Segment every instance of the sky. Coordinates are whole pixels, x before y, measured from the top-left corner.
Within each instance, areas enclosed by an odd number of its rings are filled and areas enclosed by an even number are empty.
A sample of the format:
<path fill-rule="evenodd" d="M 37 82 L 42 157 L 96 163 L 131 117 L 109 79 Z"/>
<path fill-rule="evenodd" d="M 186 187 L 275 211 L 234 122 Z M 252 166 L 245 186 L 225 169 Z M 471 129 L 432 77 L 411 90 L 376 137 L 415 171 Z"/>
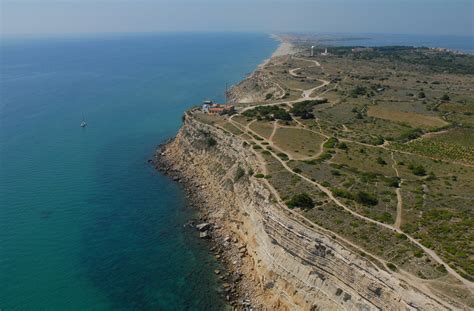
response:
<path fill-rule="evenodd" d="M 228 31 L 243 32 L 314 32 L 424 34 L 451 35 L 474 35 L 474 0 L 0 0 L 0 31 L 1 35 L 38 34 L 72 34 L 142 32 L 185 32 L 189 31 L 204 32 Z"/>

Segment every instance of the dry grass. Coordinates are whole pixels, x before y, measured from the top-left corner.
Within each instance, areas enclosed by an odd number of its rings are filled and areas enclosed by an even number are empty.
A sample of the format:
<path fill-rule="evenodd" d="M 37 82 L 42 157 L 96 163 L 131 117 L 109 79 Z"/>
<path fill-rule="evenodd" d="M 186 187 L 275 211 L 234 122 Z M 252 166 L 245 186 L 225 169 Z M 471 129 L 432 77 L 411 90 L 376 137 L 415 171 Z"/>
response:
<path fill-rule="evenodd" d="M 250 125 L 249 128 L 254 131 L 261 136 L 267 139 L 269 139 L 273 130 L 273 125 L 271 122 L 257 121 L 259 122 L 255 122 Z"/>
<path fill-rule="evenodd" d="M 414 127 L 428 128 L 429 129 L 442 127 L 448 125 L 448 123 L 438 117 L 424 115 L 412 112 L 408 112 L 396 110 L 385 107 L 375 106 L 371 106 L 367 112 L 368 116 L 382 119 L 400 123 L 406 123 Z"/>
<path fill-rule="evenodd" d="M 316 155 L 320 149 L 320 146 L 324 140 L 324 137 L 316 133 L 306 130 L 302 129 L 286 128 L 279 128 L 274 136 L 273 141 L 275 145 L 289 154 L 295 159 L 301 159 L 307 157 Z"/>

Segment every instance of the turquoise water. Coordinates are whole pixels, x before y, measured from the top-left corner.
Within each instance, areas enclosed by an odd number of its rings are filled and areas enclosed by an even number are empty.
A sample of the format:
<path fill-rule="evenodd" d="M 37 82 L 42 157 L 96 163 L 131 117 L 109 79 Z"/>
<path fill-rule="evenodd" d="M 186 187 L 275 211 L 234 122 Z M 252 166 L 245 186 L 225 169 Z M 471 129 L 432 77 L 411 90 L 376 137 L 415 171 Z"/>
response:
<path fill-rule="evenodd" d="M 219 310 L 224 304 L 215 289 L 220 286 L 212 271 L 217 264 L 207 249 L 207 244 L 196 237 L 196 233 L 182 227 L 193 215 L 179 186 L 159 174 L 147 163 L 157 145 L 177 132 L 183 110 L 207 98 L 222 99 L 225 85 L 238 82 L 275 49 L 277 43 L 265 35 L 253 34 L 165 34 L 161 35 L 135 35 L 86 38 L 66 38 L 6 40 L 1 45 L 0 165 L 0 310 Z M 79 127 L 83 113 L 89 125 L 84 129 Z"/>

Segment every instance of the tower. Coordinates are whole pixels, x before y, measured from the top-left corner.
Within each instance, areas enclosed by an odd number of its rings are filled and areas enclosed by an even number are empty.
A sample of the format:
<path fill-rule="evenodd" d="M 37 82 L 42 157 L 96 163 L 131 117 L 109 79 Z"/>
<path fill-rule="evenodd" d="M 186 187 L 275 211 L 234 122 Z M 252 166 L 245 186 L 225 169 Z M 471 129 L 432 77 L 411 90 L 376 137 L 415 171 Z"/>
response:
<path fill-rule="evenodd" d="M 310 56 L 313 57 L 314 55 L 314 46 L 311 46 L 311 51 Z"/>

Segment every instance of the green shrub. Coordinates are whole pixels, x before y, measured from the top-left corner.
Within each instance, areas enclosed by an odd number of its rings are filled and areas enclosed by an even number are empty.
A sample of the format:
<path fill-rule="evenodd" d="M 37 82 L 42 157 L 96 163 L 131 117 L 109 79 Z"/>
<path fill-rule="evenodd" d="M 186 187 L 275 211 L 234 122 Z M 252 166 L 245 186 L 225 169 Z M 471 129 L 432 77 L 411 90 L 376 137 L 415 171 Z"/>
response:
<path fill-rule="evenodd" d="M 337 148 L 344 150 L 347 150 L 348 148 L 347 144 L 343 142 L 341 144 L 340 142 L 337 146 Z"/>
<path fill-rule="evenodd" d="M 266 176 L 264 174 L 258 173 L 257 174 L 256 173 L 254 177 L 257 178 L 263 178 Z"/>
<path fill-rule="evenodd" d="M 387 185 L 387 186 L 397 188 L 401 187 L 400 186 L 400 178 L 396 177 L 391 177 L 386 179 Z"/>
<path fill-rule="evenodd" d="M 319 100 L 308 100 L 296 103 L 293 106 L 290 110 L 290 113 L 303 119 L 314 119 L 314 115 L 313 112 L 314 106 L 324 103 L 325 103 L 329 100 L 326 99 L 323 99 Z"/>
<path fill-rule="evenodd" d="M 207 137 L 206 139 L 206 143 L 208 147 L 211 147 L 216 145 L 217 143 L 217 142 L 214 138 L 210 137 Z"/>
<path fill-rule="evenodd" d="M 278 153 L 277 156 L 281 159 L 285 161 L 289 160 L 288 155 L 287 155 L 284 153 Z"/>
<path fill-rule="evenodd" d="M 236 182 L 245 175 L 245 171 L 242 167 L 238 166 L 236 170 L 234 178 L 234 182 Z"/>
<path fill-rule="evenodd" d="M 293 208 L 297 207 L 305 209 L 310 209 L 314 207 L 314 202 L 312 198 L 306 193 L 295 194 L 287 203 L 288 208 Z"/>
<path fill-rule="evenodd" d="M 394 271 L 397 271 L 397 268 L 395 264 L 389 262 L 388 264 L 387 262 L 387 266 L 390 270 Z"/>
<path fill-rule="evenodd" d="M 355 194 L 354 199 L 355 201 L 364 205 L 370 206 L 374 206 L 378 204 L 378 200 L 374 195 L 363 191 L 360 191 Z"/>
<path fill-rule="evenodd" d="M 377 159 L 377 163 L 381 165 L 386 165 L 387 163 L 383 158 L 379 156 Z"/>
<path fill-rule="evenodd" d="M 426 174 L 426 169 L 421 165 L 410 165 L 408 168 L 411 170 L 414 175 L 419 176 L 425 176 Z"/>
<path fill-rule="evenodd" d="M 324 148 L 333 148 L 337 145 L 338 141 L 338 139 L 334 137 L 332 137 L 328 139 L 323 145 Z"/>
<path fill-rule="evenodd" d="M 367 88 L 362 86 L 357 86 L 349 92 L 351 97 L 356 98 L 360 95 L 366 95 L 367 93 Z"/>

